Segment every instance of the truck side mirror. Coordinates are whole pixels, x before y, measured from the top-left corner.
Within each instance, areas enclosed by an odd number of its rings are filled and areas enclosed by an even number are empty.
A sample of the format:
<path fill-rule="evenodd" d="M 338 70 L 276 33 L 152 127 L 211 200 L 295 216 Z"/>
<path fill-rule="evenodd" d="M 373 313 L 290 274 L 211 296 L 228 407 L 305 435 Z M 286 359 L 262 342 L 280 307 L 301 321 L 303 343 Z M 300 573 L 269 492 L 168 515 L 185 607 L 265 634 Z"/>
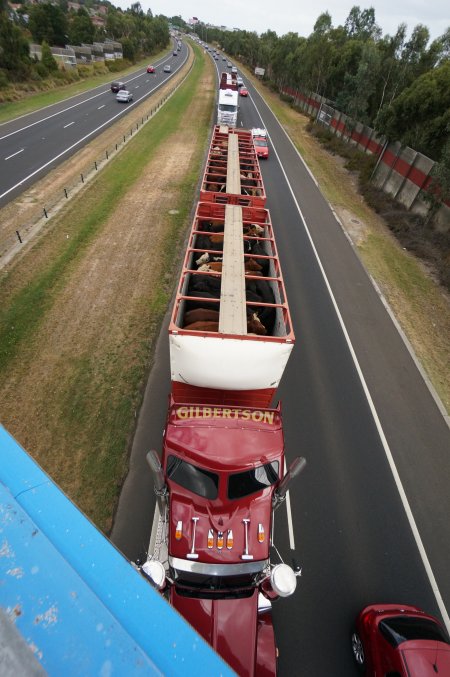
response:
<path fill-rule="evenodd" d="M 272 502 L 274 508 L 278 507 L 278 505 L 284 501 L 291 481 L 302 472 L 306 465 L 306 459 L 302 457 L 296 457 L 292 462 L 283 478 L 274 492 Z"/>
<path fill-rule="evenodd" d="M 146 460 L 152 472 L 154 479 L 154 487 L 161 513 L 165 505 L 165 500 L 167 492 L 167 487 L 165 483 L 164 474 L 159 457 L 156 451 L 152 449 L 146 454 Z"/>

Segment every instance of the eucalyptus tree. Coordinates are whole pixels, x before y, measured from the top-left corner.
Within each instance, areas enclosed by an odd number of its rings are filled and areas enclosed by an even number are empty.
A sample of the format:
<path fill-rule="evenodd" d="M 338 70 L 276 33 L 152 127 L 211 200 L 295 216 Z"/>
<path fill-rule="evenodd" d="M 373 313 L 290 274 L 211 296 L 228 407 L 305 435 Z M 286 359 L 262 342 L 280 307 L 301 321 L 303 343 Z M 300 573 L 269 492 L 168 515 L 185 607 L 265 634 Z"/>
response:
<path fill-rule="evenodd" d="M 446 60 L 443 64 L 423 74 L 401 93 L 392 103 L 381 110 L 376 121 L 376 129 L 391 139 L 401 141 L 404 145 L 408 145 L 436 160 L 440 159 L 442 150 L 448 141 L 450 133 L 450 61 Z"/>
<path fill-rule="evenodd" d="M 278 40 L 276 45 L 273 50 L 271 57 L 271 62 L 273 77 L 279 86 L 287 84 L 291 84 L 293 78 L 295 78 L 295 74 L 293 71 L 293 65 L 294 61 L 292 56 L 295 52 L 301 40 L 306 41 L 305 37 L 300 39 L 297 33 L 290 32 L 284 35 Z"/>
<path fill-rule="evenodd" d="M 405 23 L 400 23 L 394 36 L 385 36 L 378 44 L 378 48 L 380 52 L 381 65 L 379 75 L 376 86 L 376 96 L 374 116 L 376 116 L 382 108 L 386 101 L 391 101 L 396 90 L 396 84 L 398 80 L 400 68 L 400 60 L 406 37 L 407 27 Z"/>
<path fill-rule="evenodd" d="M 28 41 L 18 26 L 10 19 L 6 10 L 0 11 L 0 68 L 4 74 L 1 79 L 13 81 L 26 79 L 30 72 L 30 67 L 31 61 L 29 55 L 29 46 Z"/>
<path fill-rule="evenodd" d="M 271 59 L 271 55 L 277 44 L 279 39 L 276 33 L 271 30 L 266 30 L 260 37 L 259 63 L 256 65 L 265 68 L 267 77 L 271 79 L 273 78 Z"/>
<path fill-rule="evenodd" d="M 301 49 L 298 53 L 300 57 L 300 62 L 299 75 L 305 86 L 317 93 L 322 94 L 326 94 L 327 90 L 327 85 L 334 59 L 332 18 L 329 13 L 325 12 L 320 15 L 316 21 L 314 27 L 312 34 L 307 38 L 306 42 L 301 45 Z"/>
<path fill-rule="evenodd" d="M 351 117 L 355 121 L 359 121 L 367 123 L 371 122 L 370 113 L 370 99 L 375 92 L 380 66 L 380 54 L 375 44 L 372 40 L 368 40 L 363 46 L 360 60 L 355 74 L 346 73 L 343 87 L 336 99 L 336 106 Z"/>
<path fill-rule="evenodd" d="M 70 44 L 76 45 L 80 45 L 83 43 L 90 44 L 93 42 L 95 34 L 95 28 L 87 11 L 81 6 L 77 11 L 75 15 L 71 16 L 69 23 L 69 27 L 68 31 Z"/>
<path fill-rule="evenodd" d="M 361 10 L 359 6 L 353 6 L 350 11 L 345 23 L 345 28 L 347 33 L 350 38 L 356 38 L 365 41 L 370 38 L 376 40 L 381 36 L 381 28 L 376 24 L 375 17 L 375 11 L 373 7 L 367 9 Z"/>

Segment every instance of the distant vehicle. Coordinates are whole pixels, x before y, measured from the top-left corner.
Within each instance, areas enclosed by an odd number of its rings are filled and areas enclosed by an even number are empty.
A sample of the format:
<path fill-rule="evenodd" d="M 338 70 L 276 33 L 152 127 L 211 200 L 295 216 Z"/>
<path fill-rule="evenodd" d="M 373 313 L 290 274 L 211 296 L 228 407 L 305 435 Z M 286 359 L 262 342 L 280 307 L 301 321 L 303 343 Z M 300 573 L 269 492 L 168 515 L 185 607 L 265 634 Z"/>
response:
<path fill-rule="evenodd" d="M 351 640 L 353 655 L 357 665 L 368 677 L 379 675 L 391 675 L 397 677 L 431 677 L 437 674 L 443 677 L 450 674 L 450 641 L 447 633 L 440 621 L 414 606 L 387 604 L 385 605 L 371 605 L 362 610 L 356 620 Z"/>
<path fill-rule="evenodd" d="M 116 100 L 119 102 L 128 102 L 132 101 L 133 97 L 132 93 L 130 91 L 126 90 L 119 90 L 116 96 Z"/>
<path fill-rule="evenodd" d="M 240 96 L 244 97 L 248 97 L 248 91 L 245 87 L 241 87 L 239 91 Z"/>
<path fill-rule="evenodd" d="M 178 56 L 178 51 L 174 50 L 176 51 L 173 51 L 173 56 Z"/>
<path fill-rule="evenodd" d="M 147 73 L 155 73 L 155 69 L 154 66 L 150 65 L 148 65 L 147 68 Z"/>
<path fill-rule="evenodd" d="M 238 87 L 242 87 L 244 84 L 244 82 L 241 76 L 237 76 L 237 81 Z"/>
<path fill-rule="evenodd" d="M 216 55 L 214 55 L 214 59 L 217 60 L 219 59 L 219 57 L 216 53 Z"/>
<path fill-rule="evenodd" d="M 111 83 L 111 91 L 114 93 L 116 93 L 120 91 L 120 90 L 124 90 L 126 89 L 126 85 L 123 82 L 117 81 Z"/>
<path fill-rule="evenodd" d="M 264 159 L 268 159 L 269 151 L 267 139 L 267 131 L 262 128 L 253 128 L 252 131 L 253 140 L 258 158 Z"/>
<path fill-rule="evenodd" d="M 230 68 L 232 67 L 232 64 L 229 60 L 227 63 L 227 67 Z"/>
<path fill-rule="evenodd" d="M 167 65 L 164 66 L 163 71 L 167 73 L 170 73 L 171 71 L 171 66 L 167 64 Z"/>
<path fill-rule="evenodd" d="M 224 61 L 226 61 L 227 60 L 225 56 L 223 56 L 222 59 Z"/>
<path fill-rule="evenodd" d="M 232 65 L 231 71 L 232 73 L 237 74 L 237 67 L 233 66 Z"/>

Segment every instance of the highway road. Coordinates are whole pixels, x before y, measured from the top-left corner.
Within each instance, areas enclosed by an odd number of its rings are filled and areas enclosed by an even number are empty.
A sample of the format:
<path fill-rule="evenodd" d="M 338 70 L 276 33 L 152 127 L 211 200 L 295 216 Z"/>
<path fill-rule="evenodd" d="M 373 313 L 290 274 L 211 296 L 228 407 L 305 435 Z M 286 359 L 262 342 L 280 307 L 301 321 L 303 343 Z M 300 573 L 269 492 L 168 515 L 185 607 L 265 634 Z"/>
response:
<path fill-rule="evenodd" d="M 155 74 L 147 74 L 146 68 L 142 68 L 124 78 L 111 76 L 111 81 L 122 80 L 133 95 L 133 101 L 128 103 L 118 103 L 108 84 L 100 86 L 60 102 L 0 125 L 0 208 L 60 163 L 66 160 L 108 127 L 141 103 L 158 89 L 180 69 L 187 59 L 188 53 L 187 47 L 183 42 L 181 49 L 176 58 L 172 53 L 153 64 L 156 70 Z M 168 63 L 171 67 L 171 73 L 163 73 L 163 67 Z"/>
<path fill-rule="evenodd" d="M 240 98 L 239 124 L 246 128 L 265 126 L 270 136 L 270 158 L 261 166 L 297 341 L 278 392 L 283 407 L 288 461 L 298 454 L 306 457 L 309 465 L 290 490 L 295 550 L 291 549 L 284 506 L 276 514 L 275 542 L 288 563 L 293 555 L 303 568 L 295 596 L 274 604 L 275 627 L 280 654 L 279 675 L 323 676 L 356 674 L 349 645 L 352 622 L 358 611 L 368 603 L 394 602 L 415 604 L 447 620 L 450 601 L 450 541 L 448 532 L 450 459 L 450 430 L 380 296 L 306 166 L 269 109 L 251 84 L 247 82 L 250 98 Z M 122 493 L 111 540 L 131 559 L 141 556 L 148 544 L 154 507 L 151 477 L 144 458 L 149 447 L 160 449 L 169 387 L 167 321 L 157 343 L 155 365 L 149 380 L 133 446 L 130 471 Z"/>

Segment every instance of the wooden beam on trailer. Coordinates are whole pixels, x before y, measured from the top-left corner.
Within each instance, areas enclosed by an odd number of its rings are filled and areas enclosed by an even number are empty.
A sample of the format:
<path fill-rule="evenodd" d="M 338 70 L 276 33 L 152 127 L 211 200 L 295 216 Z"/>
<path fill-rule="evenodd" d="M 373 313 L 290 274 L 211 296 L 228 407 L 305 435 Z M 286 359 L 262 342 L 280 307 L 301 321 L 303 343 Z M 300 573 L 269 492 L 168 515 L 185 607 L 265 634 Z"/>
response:
<path fill-rule="evenodd" d="M 234 205 L 225 205 L 225 219 L 220 304 L 219 327 L 219 333 L 242 335 L 247 335 L 246 302 L 243 232 L 242 207 Z"/>
<path fill-rule="evenodd" d="M 239 139 L 237 134 L 228 134 L 227 176 L 226 185 L 226 193 L 240 195 L 241 193 L 240 171 L 239 156 L 239 144 L 238 146 Z"/>

